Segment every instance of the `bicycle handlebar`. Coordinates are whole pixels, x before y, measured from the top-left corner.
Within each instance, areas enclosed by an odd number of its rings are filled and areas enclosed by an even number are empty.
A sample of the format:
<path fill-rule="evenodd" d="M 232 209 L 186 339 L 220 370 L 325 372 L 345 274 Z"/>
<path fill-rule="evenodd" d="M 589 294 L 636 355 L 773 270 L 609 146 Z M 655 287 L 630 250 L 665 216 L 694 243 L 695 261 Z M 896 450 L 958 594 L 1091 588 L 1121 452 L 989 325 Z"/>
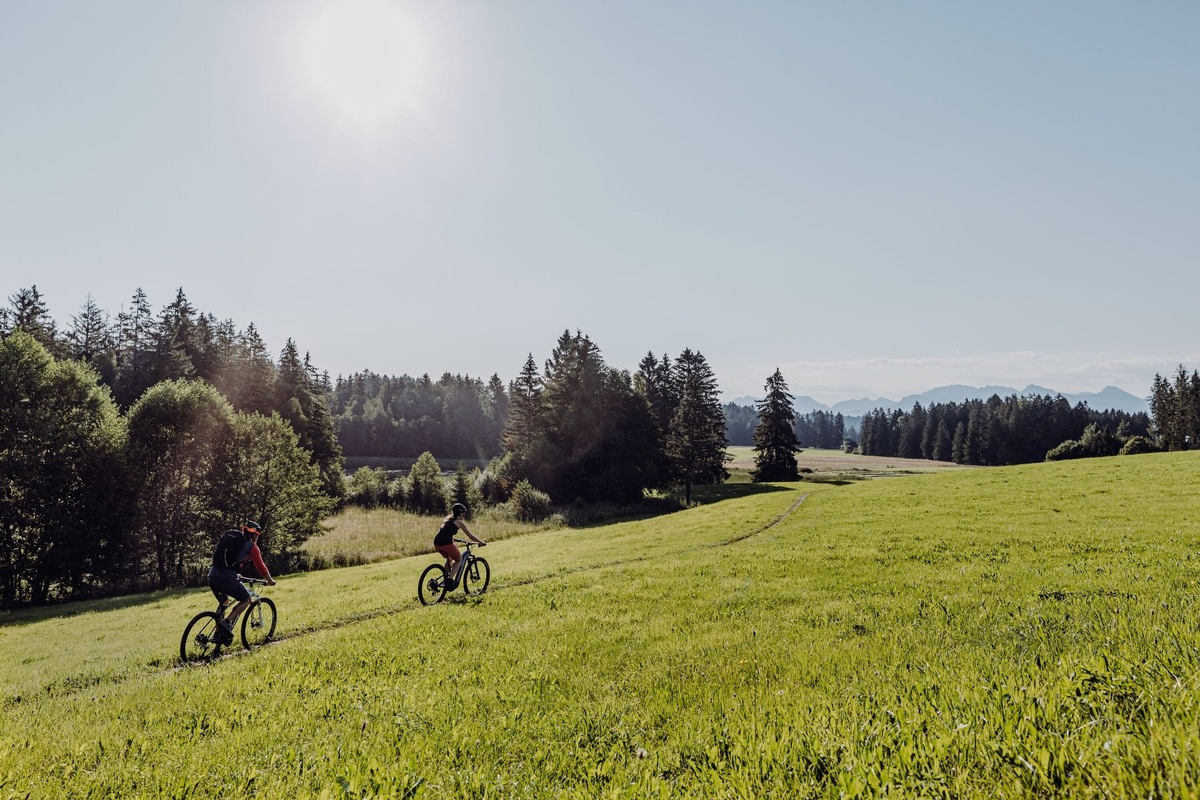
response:
<path fill-rule="evenodd" d="M 268 581 L 264 579 L 238 575 L 238 580 L 245 583 L 264 585 L 269 585 Z"/>
<path fill-rule="evenodd" d="M 487 542 L 477 542 L 471 541 L 464 539 L 454 539 L 454 543 L 461 544 L 468 546 L 486 546 Z"/>

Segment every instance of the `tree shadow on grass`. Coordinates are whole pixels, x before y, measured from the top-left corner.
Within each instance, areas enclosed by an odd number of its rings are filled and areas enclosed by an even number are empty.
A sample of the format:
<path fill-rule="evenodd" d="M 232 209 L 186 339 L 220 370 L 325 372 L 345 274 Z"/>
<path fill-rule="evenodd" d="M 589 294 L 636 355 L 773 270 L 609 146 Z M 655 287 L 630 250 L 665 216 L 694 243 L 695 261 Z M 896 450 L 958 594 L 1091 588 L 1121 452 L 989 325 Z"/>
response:
<path fill-rule="evenodd" d="M 161 590 L 140 594 L 134 594 L 87 600 L 72 600 L 40 606 L 27 606 L 7 611 L 0 611 L 0 628 L 27 625 L 51 619 L 69 618 L 93 612 L 103 612 L 133 608 L 167 601 L 186 594 L 196 594 L 200 599 L 195 612 L 215 608 L 215 598 L 206 586 L 181 589 Z"/>
<path fill-rule="evenodd" d="M 694 486 L 692 490 L 692 498 L 693 504 L 706 505 L 727 500 L 742 498 L 761 494 L 796 491 L 795 487 L 769 483 L 726 483 L 713 485 Z"/>

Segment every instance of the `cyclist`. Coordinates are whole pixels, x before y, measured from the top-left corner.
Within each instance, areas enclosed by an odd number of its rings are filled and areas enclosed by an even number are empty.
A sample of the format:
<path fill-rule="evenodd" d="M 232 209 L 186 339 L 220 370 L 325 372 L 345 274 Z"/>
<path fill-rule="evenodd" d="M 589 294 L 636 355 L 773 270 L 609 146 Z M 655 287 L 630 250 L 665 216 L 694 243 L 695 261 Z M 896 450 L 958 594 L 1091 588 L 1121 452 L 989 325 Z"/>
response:
<path fill-rule="evenodd" d="M 460 530 L 481 546 L 487 544 L 471 532 L 462 518 L 468 509 L 461 503 L 454 503 L 451 508 L 451 514 L 445 517 L 433 541 L 435 551 L 445 556 L 446 560 L 445 566 L 451 587 L 457 586 L 458 574 L 462 559 L 461 554 L 454 541 L 456 532 Z"/>
<path fill-rule="evenodd" d="M 257 542 L 264 529 L 256 522 L 246 521 L 239 530 L 231 528 L 221 536 L 213 553 L 213 562 L 208 574 L 208 583 L 219 602 L 224 603 L 228 596 L 239 601 L 228 614 L 218 620 L 218 638 L 221 644 L 230 644 L 233 640 L 233 626 L 239 616 L 251 603 L 251 596 L 248 589 L 239 580 L 241 572 L 248 563 L 271 585 L 276 585 L 264 562 Z"/>

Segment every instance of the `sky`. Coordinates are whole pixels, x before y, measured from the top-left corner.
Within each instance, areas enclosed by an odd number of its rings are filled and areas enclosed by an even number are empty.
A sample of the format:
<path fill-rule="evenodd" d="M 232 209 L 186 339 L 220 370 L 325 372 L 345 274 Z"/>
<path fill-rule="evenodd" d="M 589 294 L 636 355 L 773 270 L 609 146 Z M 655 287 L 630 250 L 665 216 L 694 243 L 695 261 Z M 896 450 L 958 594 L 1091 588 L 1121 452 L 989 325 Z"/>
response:
<path fill-rule="evenodd" d="M 610 365 L 633 371 L 644 355 L 701 351 L 728 398 L 757 395 L 777 367 L 793 392 L 828 404 L 859 397 L 900 397 L 947 384 L 1043 386 L 1062 392 L 1098 391 L 1109 384 L 1145 397 L 1155 375 L 1200 368 L 1200 102 L 1200 4 L 1193 2 L 839 2 L 561 0 L 211 0 L 177 3 L 11 0 L 0 5 L 0 287 L 5 297 L 35 284 L 62 328 L 90 297 L 114 317 L 141 287 L 157 312 L 182 288 L 195 307 L 243 328 L 251 321 L 275 354 L 289 337 L 332 377 L 356 372 L 515 377 L 529 354 L 542 364 L 564 330 L 584 332 Z"/>

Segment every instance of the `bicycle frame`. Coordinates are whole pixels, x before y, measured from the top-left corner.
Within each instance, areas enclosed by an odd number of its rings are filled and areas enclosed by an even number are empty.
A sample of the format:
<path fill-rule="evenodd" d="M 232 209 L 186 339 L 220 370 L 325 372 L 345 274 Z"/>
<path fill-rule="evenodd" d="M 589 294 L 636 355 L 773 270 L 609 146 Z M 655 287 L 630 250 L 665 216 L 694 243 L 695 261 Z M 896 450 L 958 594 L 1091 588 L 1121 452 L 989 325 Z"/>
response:
<path fill-rule="evenodd" d="M 266 585 L 268 582 L 262 579 L 246 577 L 239 575 L 238 579 L 246 588 L 250 595 L 251 604 L 249 605 L 244 613 L 248 613 L 253 609 L 259 606 L 263 597 L 253 589 L 253 585 Z M 224 619 L 224 612 L 231 606 L 237 603 L 232 597 L 225 595 L 224 599 L 219 599 L 217 604 L 216 613 Z"/>
<path fill-rule="evenodd" d="M 233 643 L 218 636 L 220 626 L 227 620 L 226 614 L 230 608 L 240 602 L 227 595 L 218 598 L 216 610 L 198 613 L 185 628 L 180 647 L 180 659 L 184 662 L 206 659 L 218 656 L 222 647 Z M 238 579 L 250 594 L 248 605 L 241 615 L 241 638 L 243 646 L 247 649 L 265 644 L 273 637 L 277 620 L 277 610 L 273 601 L 253 590 L 252 586 L 268 584 L 265 580 L 245 577 L 239 575 Z"/>
<path fill-rule="evenodd" d="M 425 605 L 435 604 L 443 600 L 447 593 L 462 585 L 467 595 L 473 597 L 485 592 L 490 581 L 490 567 L 485 559 L 474 554 L 473 548 L 484 546 L 480 543 L 455 538 L 454 543 L 465 546 L 460 559 L 455 565 L 455 573 L 454 578 L 441 562 L 428 565 L 418 581 L 418 599 Z"/>
<path fill-rule="evenodd" d="M 447 573 L 447 578 L 456 584 L 460 581 L 463 574 L 478 557 L 472 552 L 472 548 L 476 544 L 468 540 L 464 540 L 456 539 L 455 542 L 464 546 L 459 564 L 457 566 L 457 573 L 453 579 Z"/>

